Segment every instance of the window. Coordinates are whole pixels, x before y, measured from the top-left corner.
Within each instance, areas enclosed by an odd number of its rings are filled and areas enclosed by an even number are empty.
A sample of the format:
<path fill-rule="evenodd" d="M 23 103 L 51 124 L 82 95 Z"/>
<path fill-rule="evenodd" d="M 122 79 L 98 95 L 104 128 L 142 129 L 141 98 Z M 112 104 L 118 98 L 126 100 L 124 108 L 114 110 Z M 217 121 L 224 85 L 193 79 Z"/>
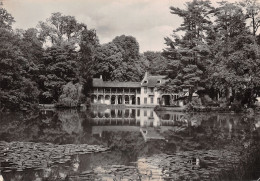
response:
<path fill-rule="evenodd" d="M 147 116 L 147 110 L 144 110 L 144 116 Z"/>
<path fill-rule="evenodd" d="M 157 83 L 161 83 L 161 80 L 157 80 Z"/>
<path fill-rule="evenodd" d="M 147 93 L 147 87 L 144 87 L 144 93 Z"/>
<path fill-rule="evenodd" d="M 150 97 L 150 101 L 152 105 L 153 103 L 153 97 Z"/>
<path fill-rule="evenodd" d="M 153 94 L 154 91 L 154 88 L 150 88 L 150 90 Z"/>
<path fill-rule="evenodd" d="M 157 104 L 160 104 L 160 98 L 157 98 Z"/>
<path fill-rule="evenodd" d="M 151 111 L 150 114 L 150 118 L 153 118 L 153 111 Z"/>
<path fill-rule="evenodd" d="M 146 79 L 144 82 L 145 84 L 149 82 L 147 81 Z"/>
<path fill-rule="evenodd" d="M 147 104 L 147 98 L 144 98 L 144 104 Z"/>

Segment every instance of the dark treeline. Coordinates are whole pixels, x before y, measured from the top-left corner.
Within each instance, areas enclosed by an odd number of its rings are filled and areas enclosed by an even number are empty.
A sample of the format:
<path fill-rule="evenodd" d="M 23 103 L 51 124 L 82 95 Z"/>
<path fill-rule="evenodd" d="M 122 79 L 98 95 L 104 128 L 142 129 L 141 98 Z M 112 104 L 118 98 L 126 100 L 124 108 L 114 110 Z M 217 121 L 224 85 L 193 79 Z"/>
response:
<path fill-rule="evenodd" d="M 194 0 L 186 4 L 185 10 L 170 6 L 171 13 L 184 19 L 182 23 L 175 31 L 172 38 L 165 38 L 167 48 L 161 52 L 148 51 L 143 53 L 139 53 L 139 45 L 135 37 L 122 35 L 115 37 L 110 43 L 100 44 L 96 30 L 88 28 L 86 24 L 80 23 L 72 16 L 54 13 L 46 20 L 38 23 L 37 27 L 24 30 L 11 28 L 15 20 L 4 8 L 0 7 L 0 91 L 1 111 L 31 109 L 39 103 L 45 104 L 76 100 L 82 103 L 86 102 L 87 93 L 91 87 L 91 79 L 102 75 L 104 80 L 121 81 L 140 81 L 146 71 L 152 74 L 159 74 L 168 75 L 169 81 L 160 88 L 165 91 L 177 92 L 188 88 L 191 102 L 193 92 L 197 92 L 201 95 L 209 95 L 213 100 L 224 96 L 226 101 L 237 100 L 244 104 L 252 105 L 255 98 L 260 92 L 260 37 L 258 31 L 260 24 L 260 7 L 255 0 L 247 0 L 237 3 L 220 2 L 217 7 L 213 7 L 209 1 Z M 82 97 L 80 91 L 84 93 Z"/>
<path fill-rule="evenodd" d="M 139 53 L 139 45 L 135 37 L 122 35 L 114 38 L 111 42 L 104 44 L 100 44 L 95 29 L 88 29 L 86 25 L 78 22 L 73 16 L 69 16 L 58 13 L 53 13 L 47 20 L 39 22 L 36 28 L 31 28 L 26 30 L 16 29 L 12 29 L 12 23 L 16 21 L 4 8 L 0 8 L 0 14 L 0 78 L 1 89 L 0 92 L 1 110 L 28 110 L 39 104 L 47 104 L 60 102 L 64 103 L 68 102 L 73 104 L 86 101 L 86 96 L 91 86 L 91 78 L 103 75 L 103 80 L 120 81 L 140 81 L 146 70 L 151 67 L 149 61 L 153 64 L 153 59 L 158 57 L 162 58 L 161 53 L 149 52 L 145 54 L 151 58 L 147 59 L 145 55 Z M 161 68 L 150 68 L 152 73 L 160 73 Z"/>
<path fill-rule="evenodd" d="M 259 33 L 257 36 L 258 29 L 260 25 L 260 6 L 256 0 L 247 0 L 237 3 L 231 3 L 223 1 L 219 3 L 217 7 L 212 6 L 210 1 L 193 0 L 187 3 L 185 9 L 181 9 L 174 7 L 170 8 L 172 14 L 176 15 L 182 18 L 183 22 L 174 32 L 173 38 L 165 38 L 168 48 L 162 53 L 170 61 L 168 76 L 172 79 L 161 88 L 167 91 L 180 91 L 184 88 L 189 89 L 189 101 L 191 101 L 193 92 L 197 92 L 200 96 L 207 95 L 214 100 L 219 100 L 219 96 L 225 102 L 236 102 L 241 105 L 253 106 L 252 105 L 257 95 L 260 96 L 260 50 Z M 184 36 L 178 36 L 180 31 Z"/>

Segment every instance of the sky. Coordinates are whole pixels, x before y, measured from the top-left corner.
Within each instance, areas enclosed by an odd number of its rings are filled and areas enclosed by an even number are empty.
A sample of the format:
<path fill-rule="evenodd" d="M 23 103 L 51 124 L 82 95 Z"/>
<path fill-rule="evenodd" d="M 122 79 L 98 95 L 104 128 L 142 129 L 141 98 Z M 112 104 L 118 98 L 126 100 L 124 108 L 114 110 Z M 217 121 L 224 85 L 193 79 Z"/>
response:
<path fill-rule="evenodd" d="M 130 35 L 136 38 L 139 43 L 140 48 L 140 52 L 149 51 L 160 51 L 166 47 L 165 44 L 164 38 L 171 35 L 173 30 L 180 26 L 182 20 L 178 17 L 170 13 L 169 6 L 184 8 L 185 0 L 0 0 L 4 3 L 4 7 L 15 19 L 14 28 L 28 29 L 29 28 L 36 27 L 39 21 L 44 21 L 51 16 L 51 13 L 60 12 L 64 15 L 69 15 L 74 16 L 78 21 L 87 25 L 89 29 L 93 28 L 97 30 L 97 34 L 101 44 L 112 41 L 116 36 L 125 35 Z"/>

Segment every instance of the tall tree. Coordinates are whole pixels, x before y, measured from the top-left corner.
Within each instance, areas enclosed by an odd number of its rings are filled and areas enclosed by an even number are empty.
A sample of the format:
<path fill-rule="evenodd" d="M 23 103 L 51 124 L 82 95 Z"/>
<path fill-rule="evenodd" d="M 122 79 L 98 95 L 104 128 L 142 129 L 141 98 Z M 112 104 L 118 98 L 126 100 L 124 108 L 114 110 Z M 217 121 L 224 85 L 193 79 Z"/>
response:
<path fill-rule="evenodd" d="M 123 78 L 124 78 L 124 74 L 126 74 L 125 70 L 122 68 L 126 66 L 124 62 L 123 61 L 123 56 L 121 52 L 117 46 L 113 43 L 111 42 L 100 46 L 97 50 L 96 59 L 95 58 L 96 64 L 96 65 L 93 70 L 95 71 L 95 76 L 102 75 L 103 79 L 103 80 L 107 81 L 111 80 L 113 81 L 115 80 L 120 81 L 124 81 Z"/>
<path fill-rule="evenodd" d="M 87 28 L 86 25 L 77 22 L 77 20 L 72 16 L 67 16 L 63 15 L 59 12 L 55 13 L 52 13 L 51 17 L 49 18 L 44 22 L 40 21 L 38 25 L 38 26 L 40 30 L 40 35 L 41 39 L 45 42 L 51 42 L 51 44 L 58 45 L 65 41 L 66 42 L 79 43 L 80 37 L 82 31 Z"/>
<path fill-rule="evenodd" d="M 41 90 L 40 99 L 41 103 L 52 103 L 57 101 L 60 95 L 62 90 L 62 86 L 66 84 L 71 81 L 75 82 L 78 78 L 77 76 L 78 70 L 77 64 L 78 57 L 78 53 L 75 51 L 76 47 L 70 44 L 66 44 L 61 46 L 55 45 L 46 49 L 43 56 L 43 62 L 39 65 L 39 69 L 40 73 L 39 78 L 37 81 Z"/>
<path fill-rule="evenodd" d="M 121 67 L 120 68 L 124 70 L 125 74 L 122 74 L 122 75 L 121 79 L 125 81 L 140 81 L 145 71 L 146 70 L 142 69 L 144 66 L 144 62 L 141 62 L 139 61 L 144 59 L 140 59 L 139 47 L 139 43 L 137 41 L 133 36 L 128 36 L 122 35 L 114 38 L 112 42 L 116 45 L 122 54 L 123 58 L 123 63 Z"/>
<path fill-rule="evenodd" d="M 227 95 L 227 99 L 229 99 L 230 91 L 232 89 L 233 96 L 238 100 L 249 105 L 251 105 L 259 85 L 257 82 L 259 79 L 259 71 L 257 67 L 259 67 L 259 46 L 256 42 L 254 36 L 251 36 L 249 31 L 246 26 L 246 16 L 243 12 L 241 7 L 236 4 L 225 2 L 221 2 L 219 7 L 216 12 L 216 20 L 215 33 L 216 41 L 212 44 L 211 48 L 215 55 L 211 64 L 208 69 L 211 73 L 209 77 L 209 82 L 211 86 Z"/>
<path fill-rule="evenodd" d="M 15 22 L 15 21 L 11 14 L 7 12 L 4 8 L 0 7 L 0 28 L 3 28 L 11 30 L 12 28 L 12 23 Z"/>
<path fill-rule="evenodd" d="M 79 45 L 80 47 L 80 52 L 79 50 L 80 55 L 79 64 L 80 75 L 79 76 L 81 80 L 83 83 L 83 91 L 84 95 L 88 96 L 88 92 L 91 90 L 92 86 L 92 79 L 93 75 L 95 75 L 94 67 L 96 66 L 97 62 L 95 62 L 96 52 L 98 47 L 100 46 L 98 36 L 97 38 L 96 31 L 93 29 L 90 30 L 86 29 L 82 31 L 82 33 Z"/>
<path fill-rule="evenodd" d="M 202 74 L 205 72 L 210 52 L 208 45 L 206 43 L 206 34 L 211 28 L 212 22 L 210 21 L 210 17 L 213 13 L 214 9 L 211 5 L 210 1 L 196 0 L 191 1 L 193 2 L 186 2 L 186 9 L 175 8 L 177 7 L 171 7 L 171 13 L 177 15 L 183 19 L 183 22 L 180 27 L 175 30 L 174 39 L 173 41 L 169 38 L 165 38 L 166 43 L 169 47 L 163 53 L 165 57 L 171 60 L 171 67 L 178 72 L 174 75 L 168 74 L 171 79 L 163 88 L 166 91 L 179 91 L 185 88 L 189 90 L 189 101 L 191 101 L 193 93 L 198 90 L 202 89 L 201 85 L 203 82 L 205 74 Z M 184 37 L 180 37 L 175 33 L 180 32 L 184 33 Z"/>
<path fill-rule="evenodd" d="M 1 110 L 17 110 L 30 109 L 35 106 L 38 102 L 38 95 L 39 93 L 35 82 L 28 75 L 27 71 L 31 69 L 32 67 L 29 60 L 23 52 L 20 46 L 23 43 L 19 36 L 13 33 L 9 28 L 5 29 L 0 27 L 0 89 L 0 102 Z"/>
<path fill-rule="evenodd" d="M 146 51 L 148 52 L 144 52 L 144 55 L 147 59 L 149 63 L 148 72 L 155 75 L 163 75 L 167 74 L 168 70 L 169 62 L 165 57 L 163 57 L 161 52 Z"/>

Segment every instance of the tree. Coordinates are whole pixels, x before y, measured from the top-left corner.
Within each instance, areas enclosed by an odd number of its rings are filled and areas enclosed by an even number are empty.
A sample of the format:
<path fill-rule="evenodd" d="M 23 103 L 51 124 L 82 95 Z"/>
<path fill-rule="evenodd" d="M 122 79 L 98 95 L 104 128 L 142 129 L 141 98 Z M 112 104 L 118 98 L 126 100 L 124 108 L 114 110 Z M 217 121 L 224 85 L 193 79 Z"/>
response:
<path fill-rule="evenodd" d="M 102 74 L 103 80 L 108 81 L 112 81 L 116 80 L 119 81 L 123 81 L 123 75 L 127 73 L 121 68 L 126 66 L 123 62 L 123 56 L 121 52 L 117 46 L 113 43 L 111 42 L 100 46 L 97 50 L 96 55 L 96 65 L 94 68 L 96 77 L 97 76 Z"/>
<path fill-rule="evenodd" d="M 80 37 L 82 31 L 87 28 L 86 25 L 77 22 L 77 20 L 72 16 L 65 16 L 63 15 L 59 12 L 55 13 L 52 13 L 51 17 L 49 18 L 44 22 L 40 21 L 38 25 L 38 26 L 40 30 L 40 36 L 43 42 L 50 42 L 55 45 L 59 45 L 63 42 L 79 43 Z"/>
<path fill-rule="evenodd" d="M 186 9 L 171 7 L 171 13 L 183 18 L 183 22 L 180 27 L 175 30 L 174 39 L 173 41 L 169 38 L 165 38 L 166 43 L 169 47 L 163 53 L 165 57 L 171 61 L 170 66 L 175 70 L 177 70 L 177 74 L 171 75 L 172 71 L 170 71 L 168 77 L 172 79 L 163 86 L 164 91 L 182 91 L 184 88 L 189 90 L 189 101 L 191 101 L 193 93 L 198 90 L 203 89 L 202 85 L 206 75 L 202 74 L 207 70 L 206 69 L 210 55 L 210 50 L 206 42 L 206 35 L 211 29 L 212 22 L 210 20 L 210 16 L 214 13 L 214 9 L 209 1 L 194 0 L 191 2 L 186 3 Z M 185 36 L 179 37 L 176 33 L 179 32 L 183 32 Z"/>
<path fill-rule="evenodd" d="M 17 110 L 30 109 L 35 106 L 38 102 L 38 95 L 39 93 L 35 82 L 30 79 L 27 75 L 27 70 L 31 67 L 29 62 L 27 58 L 23 53 L 19 45 L 22 43 L 20 38 L 8 29 L 0 28 L 0 86 L 1 84 L 0 94 L 1 110 Z"/>
<path fill-rule="evenodd" d="M 66 84 L 71 81 L 76 82 L 78 81 L 78 69 L 77 65 L 78 53 L 75 51 L 76 47 L 70 44 L 63 44 L 65 45 L 58 46 L 55 45 L 46 49 L 44 53 L 43 60 L 42 64 L 39 64 L 39 69 L 40 73 L 39 78 L 37 82 L 41 91 L 40 98 L 40 102 L 45 103 L 52 103 L 57 101 L 62 91 L 62 86 Z"/>
<path fill-rule="evenodd" d="M 37 29 L 33 28 L 29 28 L 28 30 L 25 30 L 21 38 L 22 38 L 23 44 L 21 45 L 22 50 L 26 55 L 33 63 L 38 64 L 41 60 L 43 55 L 43 51 L 44 51 L 42 47 L 43 47 L 43 43 L 40 41 L 39 37 L 39 33 Z"/>
<path fill-rule="evenodd" d="M 144 59 L 140 59 L 139 47 L 139 43 L 137 41 L 134 37 L 130 36 L 121 35 L 114 38 L 112 41 L 118 48 L 122 54 L 123 62 L 121 67 L 120 68 L 119 72 L 123 73 L 122 74 L 121 79 L 121 80 L 128 81 L 140 81 L 145 71 L 143 68 L 144 62 L 139 61 Z M 124 73 L 121 72 L 126 72 Z"/>
<path fill-rule="evenodd" d="M 163 75 L 167 74 L 168 70 L 169 62 L 165 57 L 163 57 L 161 52 L 146 51 L 148 52 L 144 52 L 144 55 L 147 59 L 149 63 L 149 67 L 147 68 L 149 73 L 156 75 Z"/>
<path fill-rule="evenodd" d="M 241 8 L 236 4 L 223 1 L 219 3 L 219 7 L 215 10 L 215 22 L 213 30 L 209 34 L 208 39 L 208 43 L 213 56 L 212 56 L 210 64 L 207 69 L 208 69 L 207 74 L 208 72 L 207 88 L 212 89 L 218 90 L 214 92 L 224 93 L 229 101 L 231 88 L 228 79 L 230 71 L 224 67 L 227 65 L 228 57 L 232 51 L 232 42 L 234 38 L 241 34 L 245 33 L 246 35 L 246 30 L 245 17 Z M 226 78 L 222 77 L 226 74 Z M 216 78 L 219 76 L 219 79 Z"/>
<path fill-rule="evenodd" d="M 0 28 L 4 28 L 10 30 L 12 29 L 12 23 L 15 22 L 14 19 L 11 14 L 7 12 L 4 8 L 0 7 Z"/>
<path fill-rule="evenodd" d="M 96 51 L 99 46 L 99 40 L 94 29 L 89 30 L 87 29 L 86 29 L 82 31 L 82 33 L 79 45 L 80 47 L 80 52 L 79 50 L 80 56 L 78 65 L 79 67 L 80 73 L 79 77 L 81 80 L 83 84 L 83 92 L 85 96 L 88 96 L 88 92 L 91 90 L 92 86 L 92 78 L 95 73 L 95 71 L 94 67 L 95 67 L 97 63 L 95 61 Z"/>
<path fill-rule="evenodd" d="M 73 84 L 73 82 L 70 82 L 68 83 L 62 87 L 62 93 L 59 98 L 59 103 L 58 101 L 59 106 L 66 107 L 77 107 L 80 102 L 81 94 L 82 85 L 78 84 L 80 83 Z"/>
<path fill-rule="evenodd" d="M 246 16 L 243 12 L 241 7 L 233 3 L 221 2 L 219 7 L 216 12 L 216 16 L 215 37 L 216 41 L 211 45 L 211 49 L 214 54 L 213 60 L 208 68 L 209 76 L 208 84 L 209 86 L 226 94 L 228 101 L 230 98 L 230 89 L 234 98 L 244 104 L 252 105 L 254 98 L 259 87 L 258 80 L 259 82 L 259 46 L 256 42 L 255 36 L 250 35 L 249 31 L 246 26 Z"/>
<path fill-rule="evenodd" d="M 102 75 L 105 81 L 140 81 L 143 75 L 147 68 L 148 64 L 147 60 L 144 56 L 140 56 L 139 51 L 139 47 L 138 43 L 134 37 L 122 35 L 123 36 L 116 37 L 113 41 L 98 47 L 95 52 L 94 61 L 91 66 L 92 74 L 94 77 L 97 76 Z"/>

